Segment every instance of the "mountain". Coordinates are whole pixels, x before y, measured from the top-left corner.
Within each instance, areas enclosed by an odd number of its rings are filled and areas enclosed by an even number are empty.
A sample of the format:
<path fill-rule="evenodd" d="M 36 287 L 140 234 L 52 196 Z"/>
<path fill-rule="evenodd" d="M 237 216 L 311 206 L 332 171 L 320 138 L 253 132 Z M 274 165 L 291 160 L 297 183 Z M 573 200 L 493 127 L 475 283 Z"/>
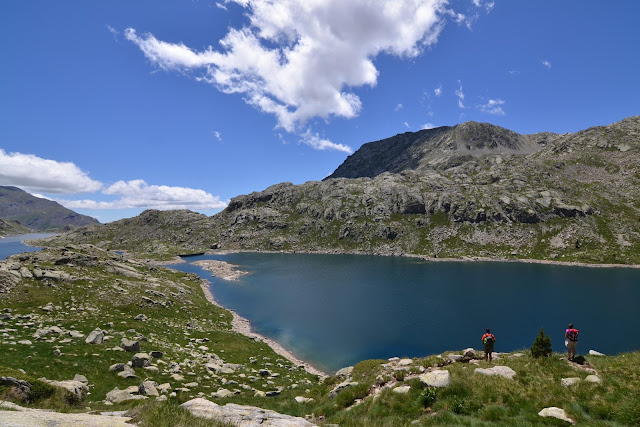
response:
<path fill-rule="evenodd" d="M 295 185 L 288 183 L 277 184 L 262 191 L 233 198 L 226 209 L 211 218 L 199 216 L 194 220 L 185 212 L 146 211 L 137 218 L 72 232 L 57 239 L 56 243 L 73 242 L 99 243 L 112 249 L 131 249 L 157 255 L 210 249 L 369 253 L 378 254 L 413 254 L 430 257 L 466 257 L 546 259 L 592 263 L 640 263 L 640 115 L 606 126 L 593 127 L 573 134 L 544 133 L 523 135 L 489 124 L 473 122 L 400 135 L 364 145 L 324 180 Z"/>
<path fill-rule="evenodd" d="M 4 186 L 0 186 L 0 218 L 17 221 L 23 226 L 32 230 L 39 231 L 59 231 L 69 227 L 79 227 L 87 225 L 100 224 L 97 220 L 91 217 L 79 214 L 68 209 L 53 201 L 36 197 L 16 187 Z"/>

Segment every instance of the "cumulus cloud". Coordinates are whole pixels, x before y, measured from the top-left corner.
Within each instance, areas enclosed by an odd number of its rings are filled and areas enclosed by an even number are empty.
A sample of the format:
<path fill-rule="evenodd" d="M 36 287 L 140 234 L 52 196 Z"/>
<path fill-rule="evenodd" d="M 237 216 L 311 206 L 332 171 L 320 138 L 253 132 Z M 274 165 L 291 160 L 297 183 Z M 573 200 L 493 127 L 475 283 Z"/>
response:
<path fill-rule="evenodd" d="M 226 11 L 227 9 L 227 8 L 224 4 L 217 2 L 216 3 L 216 7 L 218 8 Z"/>
<path fill-rule="evenodd" d="M 456 89 L 455 94 L 458 98 L 458 107 L 462 109 L 466 108 L 463 101 L 464 101 L 465 95 L 463 91 L 463 87 L 460 80 L 458 80 L 459 87 L 460 88 Z"/>
<path fill-rule="evenodd" d="M 204 190 L 181 187 L 149 185 L 143 180 L 133 180 L 129 181 L 119 181 L 103 190 L 104 194 L 120 196 L 116 201 L 97 201 L 88 199 L 82 200 L 69 200 L 57 199 L 56 201 L 71 209 L 122 209 L 135 208 L 146 209 L 150 208 L 163 210 L 180 209 L 205 210 L 226 208 L 227 203 L 220 200 L 218 196 L 214 196 Z"/>
<path fill-rule="evenodd" d="M 484 112 L 495 115 L 505 115 L 505 112 L 503 111 L 502 106 L 506 101 L 499 99 L 491 99 L 485 104 L 479 106 L 479 109 Z"/>
<path fill-rule="evenodd" d="M 212 133 L 219 142 L 222 142 L 222 136 L 220 132 L 216 130 L 212 131 Z"/>
<path fill-rule="evenodd" d="M 422 128 L 423 130 L 428 129 L 432 129 L 436 127 L 438 127 L 432 123 L 427 123 L 422 126 Z"/>
<path fill-rule="evenodd" d="M 437 97 L 441 96 L 442 92 L 442 85 L 441 85 L 434 89 L 434 95 Z"/>
<path fill-rule="evenodd" d="M 87 173 L 83 171 L 72 162 L 59 162 L 54 160 L 44 159 L 31 154 L 13 153 L 7 153 L 0 148 L 0 185 L 6 185 L 19 187 L 31 192 L 38 192 L 60 194 L 72 194 L 98 191 L 102 187 L 101 183 L 90 178 Z"/>
<path fill-rule="evenodd" d="M 294 133 L 308 120 L 315 117 L 325 118 L 336 117 L 351 118 L 358 115 L 362 107 L 361 101 L 351 88 L 377 85 L 378 72 L 373 61 L 378 54 L 385 53 L 402 57 L 417 57 L 424 48 L 436 42 L 450 11 L 446 9 L 447 0 L 382 0 L 375 2 L 368 0 L 329 0 L 319 1 L 297 0 L 227 0 L 245 8 L 251 25 L 241 28 L 232 28 L 219 43 L 220 50 L 211 46 L 199 51 L 193 49 L 180 42 L 173 43 L 159 40 L 151 33 L 139 34 L 132 28 L 125 29 L 124 36 L 136 44 L 150 61 L 162 69 L 199 72 L 197 79 L 211 83 L 224 93 L 235 93 L 243 95 L 246 102 L 262 111 L 276 116 L 278 126 Z"/>
<path fill-rule="evenodd" d="M 344 152 L 348 154 L 353 154 L 353 149 L 347 145 L 335 143 L 329 140 L 322 138 L 316 133 L 312 133 L 309 128 L 305 133 L 301 135 L 301 142 L 317 150 L 332 150 Z"/>
<path fill-rule="evenodd" d="M 548 69 L 550 70 L 551 68 L 551 62 L 547 60 L 542 60 L 541 62 L 543 66 L 544 66 Z"/>
<path fill-rule="evenodd" d="M 402 109 L 403 108 L 403 104 L 400 103 L 396 105 L 395 110 L 396 111 L 398 111 Z"/>

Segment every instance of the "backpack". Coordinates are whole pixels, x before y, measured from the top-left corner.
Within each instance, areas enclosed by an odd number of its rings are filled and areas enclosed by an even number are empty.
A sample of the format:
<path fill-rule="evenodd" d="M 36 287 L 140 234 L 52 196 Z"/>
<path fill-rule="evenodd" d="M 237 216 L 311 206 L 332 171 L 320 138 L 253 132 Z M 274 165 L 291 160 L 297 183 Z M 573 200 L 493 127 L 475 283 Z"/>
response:
<path fill-rule="evenodd" d="M 570 341 L 578 341 L 578 338 L 579 330 L 575 329 L 569 329 L 568 332 L 567 336 Z"/>
<path fill-rule="evenodd" d="M 489 345 L 494 343 L 495 339 L 493 335 L 491 334 L 486 334 L 486 335 L 483 340 L 483 342 L 485 345 Z"/>

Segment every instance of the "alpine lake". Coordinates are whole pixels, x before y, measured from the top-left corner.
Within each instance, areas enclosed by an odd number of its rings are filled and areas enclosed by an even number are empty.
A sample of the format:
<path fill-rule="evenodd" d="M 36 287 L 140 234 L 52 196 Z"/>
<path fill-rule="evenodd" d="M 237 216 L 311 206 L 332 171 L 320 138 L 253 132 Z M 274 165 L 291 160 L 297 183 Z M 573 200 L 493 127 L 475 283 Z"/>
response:
<path fill-rule="evenodd" d="M 640 350 L 640 330 L 635 325 L 640 299 L 640 269 L 590 267 L 514 262 L 469 262 L 425 261 L 417 258 L 346 255 L 260 253 L 231 253 L 222 255 L 202 255 L 184 258 L 185 263 L 170 265 L 174 269 L 197 274 L 210 282 L 212 292 L 217 302 L 250 320 L 254 331 L 278 342 L 300 358 L 329 373 L 366 359 L 386 359 L 390 357 L 419 357 L 472 347 L 482 349 L 481 337 L 487 327 L 496 335 L 495 351 L 506 352 L 529 348 L 541 328 L 550 335 L 554 352 L 564 352 L 564 331 L 570 322 L 580 330 L 578 355 L 593 349 L 608 354 Z M 226 261 L 249 273 L 234 281 L 219 278 L 191 262 L 206 259 Z M 47 236 L 42 234 L 0 238 L 0 260 L 16 253 L 40 250 L 23 244 L 22 240 Z"/>
<path fill-rule="evenodd" d="M 302 359 L 330 374 L 341 368 L 366 359 L 386 359 L 390 357 L 419 357 L 472 347 L 482 349 L 481 337 L 487 327 L 496 335 L 495 352 L 506 352 L 529 348 L 541 328 L 550 335 L 554 352 L 564 352 L 564 332 L 570 322 L 580 331 L 578 355 L 593 349 L 608 354 L 638 350 L 640 346 L 640 330 L 634 326 L 640 303 L 640 268 L 604 268 L 513 262 L 464 262 L 426 261 L 416 258 L 348 255 L 257 253 L 233 253 L 221 255 L 202 255 L 184 258 L 185 263 L 172 265 L 175 269 L 196 274 L 210 281 L 212 292 L 217 302 L 249 320 L 255 332 L 275 340 Z M 205 258 L 228 262 L 249 273 L 235 282 L 219 278 L 191 263 Z"/>

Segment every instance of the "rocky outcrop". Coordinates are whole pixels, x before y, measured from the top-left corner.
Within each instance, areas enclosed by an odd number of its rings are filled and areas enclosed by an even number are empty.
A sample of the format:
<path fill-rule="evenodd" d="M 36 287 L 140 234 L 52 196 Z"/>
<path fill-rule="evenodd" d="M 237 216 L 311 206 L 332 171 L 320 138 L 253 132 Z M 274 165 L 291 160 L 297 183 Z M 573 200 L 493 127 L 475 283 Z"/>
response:
<path fill-rule="evenodd" d="M 187 211 L 145 211 L 140 216 L 99 227 L 80 229 L 51 240 L 57 244 L 72 242 L 91 242 L 115 249 L 126 249 L 142 253 L 189 253 L 212 249 L 392 254 L 417 254 L 432 257 L 466 257 L 563 259 L 602 263 L 640 263 L 640 254 L 631 249 L 640 245 L 637 220 L 640 215 L 640 197 L 636 189 L 640 182 L 636 166 L 640 160 L 640 119 L 639 115 L 608 126 L 592 128 L 573 134 L 548 134 L 522 135 L 484 123 L 470 123 L 406 134 L 364 145 L 326 179 L 297 185 L 282 183 L 250 194 L 233 197 L 225 210 L 210 218 Z"/>

